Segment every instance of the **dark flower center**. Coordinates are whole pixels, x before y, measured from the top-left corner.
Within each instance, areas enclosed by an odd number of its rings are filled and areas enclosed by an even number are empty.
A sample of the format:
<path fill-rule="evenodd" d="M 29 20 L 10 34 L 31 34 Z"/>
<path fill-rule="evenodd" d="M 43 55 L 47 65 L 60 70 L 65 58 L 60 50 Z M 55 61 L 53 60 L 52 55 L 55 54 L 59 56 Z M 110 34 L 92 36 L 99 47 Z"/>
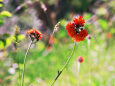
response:
<path fill-rule="evenodd" d="M 80 62 L 82 62 L 82 59 L 79 59 Z"/>
<path fill-rule="evenodd" d="M 40 35 L 34 32 L 35 33 L 31 33 L 30 36 L 30 37 L 32 40 L 32 42 L 35 38 L 38 42 L 39 40 Z"/>
<path fill-rule="evenodd" d="M 83 30 L 83 27 L 80 27 L 77 23 L 77 25 L 73 23 L 73 24 L 75 27 L 76 32 L 78 35 L 80 31 Z"/>

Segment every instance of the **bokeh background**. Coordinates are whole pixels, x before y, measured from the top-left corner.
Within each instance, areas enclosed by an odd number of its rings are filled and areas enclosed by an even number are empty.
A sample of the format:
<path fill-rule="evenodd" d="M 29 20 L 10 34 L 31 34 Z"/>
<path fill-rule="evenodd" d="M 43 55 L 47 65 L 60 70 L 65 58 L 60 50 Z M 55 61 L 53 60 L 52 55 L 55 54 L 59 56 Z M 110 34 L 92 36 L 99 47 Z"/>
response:
<path fill-rule="evenodd" d="M 62 68 L 73 48 L 73 42 L 71 38 L 67 34 L 65 27 L 68 22 L 74 20 L 72 19 L 79 15 L 82 15 L 86 22 L 84 27 L 89 33 L 88 37 L 82 42 L 77 43 L 74 55 L 71 60 L 67 67 L 59 78 L 55 84 L 55 86 L 115 86 L 115 29 L 115 0 L 0 0 L 0 86 L 20 86 L 20 80 L 22 72 L 23 66 L 24 55 L 29 44 L 31 40 L 26 33 L 26 31 L 32 28 L 36 28 L 42 32 L 43 36 L 42 40 L 32 46 L 28 55 L 26 64 L 25 79 L 25 86 L 49 86 L 57 74 L 57 71 Z M 79 79 L 77 75 L 78 71 L 78 60 L 77 62 L 78 55 L 84 57 L 84 62 L 80 64 Z M 54 27 L 59 21 L 61 23 L 57 28 L 56 32 L 54 33 L 53 37 L 51 37 Z"/>

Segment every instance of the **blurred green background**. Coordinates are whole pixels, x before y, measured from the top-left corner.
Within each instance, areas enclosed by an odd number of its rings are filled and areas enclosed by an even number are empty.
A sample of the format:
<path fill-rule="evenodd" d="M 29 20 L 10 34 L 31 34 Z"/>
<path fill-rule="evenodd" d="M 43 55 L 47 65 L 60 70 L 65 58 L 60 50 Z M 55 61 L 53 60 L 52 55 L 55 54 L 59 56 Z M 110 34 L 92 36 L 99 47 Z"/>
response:
<path fill-rule="evenodd" d="M 67 67 L 56 82 L 54 86 L 115 86 L 115 47 L 115 4 L 115 0 L 0 0 L 0 86 L 20 86 L 20 80 L 23 68 L 23 62 L 25 53 L 28 46 L 31 40 L 26 33 L 26 31 L 32 28 L 36 28 L 42 32 L 43 36 L 42 40 L 33 45 L 32 46 L 28 55 L 26 64 L 25 79 L 25 86 L 49 86 L 57 74 L 57 71 L 60 70 L 65 63 L 73 48 L 74 44 L 72 40 L 67 34 L 65 27 L 68 22 L 74 20 L 72 19 L 79 15 L 82 15 L 86 22 L 84 28 L 88 30 L 89 35 L 84 41 L 77 43 L 75 50 L 74 55 L 71 60 Z M 84 57 L 84 62 L 80 66 L 79 78 L 77 77 L 78 71 L 78 60 L 77 62 L 78 55 Z M 54 27 L 58 22 L 60 22 L 60 25 L 57 30 L 54 34 L 53 38 L 51 39 L 51 35 L 53 31 Z M 52 42 L 49 42 L 50 38 Z M 91 37 L 91 39 L 88 38 Z"/>

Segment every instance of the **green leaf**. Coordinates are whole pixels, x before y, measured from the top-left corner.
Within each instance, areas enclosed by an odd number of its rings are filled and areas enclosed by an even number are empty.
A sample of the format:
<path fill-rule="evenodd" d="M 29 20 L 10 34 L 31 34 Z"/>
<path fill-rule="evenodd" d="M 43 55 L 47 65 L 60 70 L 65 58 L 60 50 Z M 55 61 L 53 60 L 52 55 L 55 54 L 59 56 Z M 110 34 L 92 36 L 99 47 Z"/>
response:
<path fill-rule="evenodd" d="M 4 47 L 6 46 L 6 40 L 4 39 L 0 39 L 0 42 L 2 42 Z"/>
<path fill-rule="evenodd" d="M 65 26 L 66 22 L 66 20 L 64 19 L 60 21 L 60 25 Z"/>
<path fill-rule="evenodd" d="M 3 7 L 3 4 L 0 4 L 0 7 Z"/>
<path fill-rule="evenodd" d="M 25 35 L 19 35 L 18 38 L 19 40 L 23 40 L 25 37 Z"/>
<path fill-rule="evenodd" d="M 10 35 L 6 33 L 4 33 L 3 36 L 4 38 L 8 38 Z"/>
<path fill-rule="evenodd" d="M 0 27 L 3 23 L 3 22 L 0 18 Z"/>
<path fill-rule="evenodd" d="M 4 48 L 4 44 L 1 40 L 0 42 L 0 49 L 3 49 Z"/>
<path fill-rule="evenodd" d="M 19 64 L 19 68 L 22 69 L 23 69 L 23 64 Z"/>
<path fill-rule="evenodd" d="M 10 45 L 12 41 L 11 38 L 7 38 L 6 41 L 6 46 L 9 46 Z"/>
<path fill-rule="evenodd" d="M 25 35 L 18 35 L 18 41 L 16 42 L 19 42 L 25 38 Z M 11 37 L 12 41 L 16 41 L 16 39 L 15 35 L 12 35 Z"/>
<path fill-rule="evenodd" d="M 6 11 L 2 11 L 0 14 L 0 15 L 2 18 L 5 17 L 11 17 L 12 15 L 10 12 Z"/>

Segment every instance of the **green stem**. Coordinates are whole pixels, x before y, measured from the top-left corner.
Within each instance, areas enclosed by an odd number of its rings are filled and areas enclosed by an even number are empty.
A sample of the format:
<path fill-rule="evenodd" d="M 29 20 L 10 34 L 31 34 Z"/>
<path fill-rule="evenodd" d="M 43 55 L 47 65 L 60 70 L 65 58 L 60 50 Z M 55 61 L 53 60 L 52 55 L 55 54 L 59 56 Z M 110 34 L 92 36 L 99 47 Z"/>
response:
<path fill-rule="evenodd" d="M 65 64 L 59 72 L 58 70 L 58 73 L 54 80 L 53 81 L 50 86 L 53 86 L 56 81 L 59 77 L 68 64 L 70 61 L 74 53 L 76 45 L 76 42 L 74 42 L 74 47 L 71 53 L 71 54 L 68 58 L 68 59 Z"/>
<path fill-rule="evenodd" d="M 19 86 L 20 86 L 21 79 L 20 78 L 20 68 L 19 63 L 20 65 L 19 61 L 20 63 L 20 58 L 18 56 L 18 73 L 19 77 L 18 75 L 19 79 Z"/>
<path fill-rule="evenodd" d="M 25 72 L 26 60 L 28 53 L 32 44 L 32 43 L 31 41 L 30 45 L 29 45 L 24 58 L 23 71 L 22 77 L 22 81 L 21 86 L 24 86 L 24 76 Z"/>

